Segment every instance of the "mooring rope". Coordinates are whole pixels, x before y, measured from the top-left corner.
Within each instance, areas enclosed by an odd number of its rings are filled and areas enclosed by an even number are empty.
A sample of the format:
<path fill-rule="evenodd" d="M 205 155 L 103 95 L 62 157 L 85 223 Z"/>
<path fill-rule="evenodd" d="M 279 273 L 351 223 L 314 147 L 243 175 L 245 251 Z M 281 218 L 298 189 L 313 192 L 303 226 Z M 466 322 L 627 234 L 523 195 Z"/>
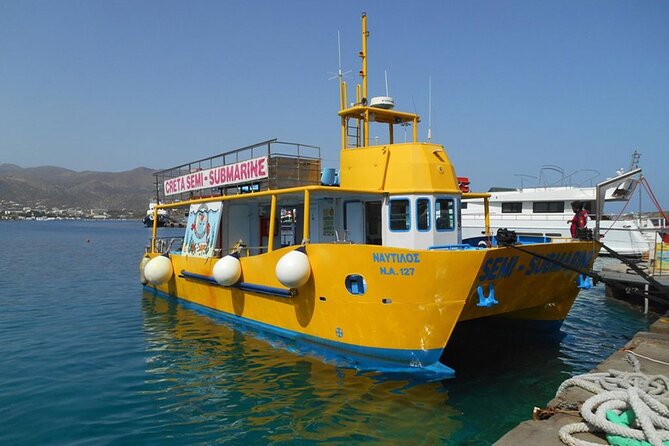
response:
<path fill-rule="evenodd" d="M 654 446 L 663 446 L 663 442 L 669 440 L 669 378 L 663 375 L 646 375 L 640 371 L 640 364 L 637 358 L 628 352 L 625 359 L 633 366 L 635 372 L 625 372 L 614 370 L 607 372 L 583 374 L 566 380 L 557 391 L 556 397 L 565 392 L 569 387 L 576 386 L 596 394 L 584 402 L 581 408 L 581 412 L 584 422 L 565 425 L 559 431 L 560 441 L 569 446 L 597 446 L 601 444 L 575 438 L 572 434 L 590 432 L 602 432 L 632 440 L 645 441 Z M 629 427 L 609 421 L 606 415 L 607 411 L 614 411 L 618 416 L 629 410 L 633 411 L 635 420 Z"/>

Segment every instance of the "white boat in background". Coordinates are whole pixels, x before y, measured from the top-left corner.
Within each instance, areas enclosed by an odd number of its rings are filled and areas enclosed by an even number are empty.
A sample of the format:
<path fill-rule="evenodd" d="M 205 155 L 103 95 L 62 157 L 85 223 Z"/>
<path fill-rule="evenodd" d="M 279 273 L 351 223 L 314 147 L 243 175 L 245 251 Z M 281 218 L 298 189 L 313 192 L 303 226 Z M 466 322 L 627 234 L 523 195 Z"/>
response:
<path fill-rule="evenodd" d="M 567 185 L 570 179 L 583 170 L 565 177 L 562 170 L 555 166 L 543 166 L 538 179 L 545 179 L 547 170 L 563 174 L 561 180 L 555 185 L 536 187 L 506 188 L 491 188 L 489 200 L 490 234 L 495 234 L 500 227 L 515 231 L 519 237 L 531 238 L 571 238 L 570 229 L 570 222 L 574 215 L 570 205 L 574 201 L 580 201 L 589 214 L 588 228 L 595 230 L 597 215 L 596 196 L 597 186 L 590 187 Z M 614 215 L 602 213 L 599 219 L 599 232 L 601 241 L 621 255 L 628 256 L 641 256 L 651 251 L 656 241 L 658 229 L 664 228 L 666 222 L 655 222 L 651 219 L 637 214 Z M 469 199 L 462 202 L 462 222 L 463 240 L 471 244 L 485 243 L 487 238 L 485 228 L 485 207 L 483 199 Z M 629 180 L 617 187 L 613 186 L 604 192 L 604 202 L 625 202 L 629 200 L 634 188 L 636 180 Z"/>
<path fill-rule="evenodd" d="M 156 201 L 151 201 L 148 209 L 145 216 L 142 221 L 146 227 L 153 227 L 154 213 L 157 215 L 158 221 L 158 226 L 161 227 L 166 226 L 171 219 L 170 218 L 167 210 L 163 209 L 159 209 L 155 213 Z"/>

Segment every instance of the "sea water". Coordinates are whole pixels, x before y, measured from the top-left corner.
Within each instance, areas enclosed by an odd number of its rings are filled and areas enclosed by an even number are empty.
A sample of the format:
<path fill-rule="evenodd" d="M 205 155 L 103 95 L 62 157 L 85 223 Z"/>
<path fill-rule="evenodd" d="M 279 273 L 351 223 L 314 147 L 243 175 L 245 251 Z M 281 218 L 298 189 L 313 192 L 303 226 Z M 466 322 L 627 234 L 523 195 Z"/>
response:
<path fill-rule="evenodd" d="M 469 326 L 465 334 L 458 332 L 444 355 L 448 365 L 456 369 L 456 379 L 428 383 L 340 368 L 280 347 L 281 341 L 237 328 L 169 300 L 144 293 L 138 281 L 138 262 L 151 234 L 140 222 L 60 221 L 0 222 L 0 445 L 214 444 L 247 445 L 357 444 L 402 445 L 410 444 L 489 445 L 518 423 L 529 418 L 533 407 L 545 405 L 565 378 L 588 371 L 627 342 L 637 331 L 646 329 L 654 319 L 625 304 L 605 297 L 602 285 L 581 293 L 559 333 L 549 334 L 487 330 L 484 326 Z M 165 229 L 163 234 L 181 235 L 182 229 Z"/>

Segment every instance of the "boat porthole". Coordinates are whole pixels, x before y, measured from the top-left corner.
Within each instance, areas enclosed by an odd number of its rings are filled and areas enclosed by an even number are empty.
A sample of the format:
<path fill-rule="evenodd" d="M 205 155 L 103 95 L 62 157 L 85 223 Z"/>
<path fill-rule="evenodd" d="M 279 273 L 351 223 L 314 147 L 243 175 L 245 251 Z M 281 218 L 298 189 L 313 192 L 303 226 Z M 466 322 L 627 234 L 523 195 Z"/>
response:
<path fill-rule="evenodd" d="M 345 282 L 345 286 L 348 292 L 353 295 L 360 295 L 365 294 L 366 290 L 366 282 L 363 276 L 356 274 L 351 274 L 346 277 Z"/>
<path fill-rule="evenodd" d="M 343 330 L 340 328 L 336 328 L 335 333 L 338 338 L 342 338 L 343 336 Z"/>
<path fill-rule="evenodd" d="M 392 303 L 392 299 L 388 298 L 383 298 L 382 301 L 383 304 L 390 304 Z"/>
<path fill-rule="evenodd" d="M 325 302 L 327 300 L 326 297 L 322 296 L 321 297 L 320 295 L 319 300 Z"/>

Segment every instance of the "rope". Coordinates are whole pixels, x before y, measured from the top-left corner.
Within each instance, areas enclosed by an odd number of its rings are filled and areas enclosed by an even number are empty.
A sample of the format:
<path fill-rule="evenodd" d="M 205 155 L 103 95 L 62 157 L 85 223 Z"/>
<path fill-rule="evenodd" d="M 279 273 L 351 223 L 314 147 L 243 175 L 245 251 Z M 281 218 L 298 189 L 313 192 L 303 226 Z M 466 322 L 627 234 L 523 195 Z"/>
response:
<path fill-rule="evenodd" d="M 560 441 L 569 446 L 596 446 L 601 444 L 575 438 L 572 434 L 602 432 L 608 435 L 613 435 L 639 441 L 645 441 L 654 446 L 663 446 L 663 442 L 669 440 L 669 378 L 663 375 L 646 375 L 640 371 L 640 363 L 636 357 L 629 351 L 625 358 L 634 367 L 634 372 L 624 372 L 616 370 L 579 375 L 564 381 L 556 393 L 557 398 L 570 387 L 576 386 L 596 394 L 584 402 L 581 408 L 581 412 L 584 422 L 568 424 L 559 429 Z M 628 426 L 612 422 L 606 416 L 610 410 L 618 416 L 627 411 L 633 411 L 635 421 Z"/>
<path fill-rule="evenodd" d="M 635 356 L 660 364 L 669 366 L 669 363 L 667 362 L 648 357 L 637 353 L 630 350 L 622 350 L 624 351 Z"/>
<path fill-rule="evenodd" d="M 641 182 L 644 188 L 647 192 L 653 203 L 656 207 L 659 212 L 663 217 L 665 221 L 665 225 L 669 220 L 663 209 L 652 190 L 649 183 L 646 178 L 642 176 L 641 178 Z"/>
<path fill-rule="evenodd" d="M 512 248 L 541 259 L 558 265 L 564 268 L 592 278 L 596 281 L 604 283 L 613 287 L 622 287 L 619 283 L 614 280 L 610 280 L 591 270 L 587 271 L 560 261 L 528 250 L 512 244 L 507 244 L 506 247 Z M 635 265 L 628 260 L 618 254 L 602 243 L 598 243 L 604 248 L 617 258 L 634 270 L 649 283 L 656 286 L 660 290 L 669 290 L 669 287 L 662 284 L 646 273 L 642 271 Z M 631 288 L 627 292 L 663 304 L 669 303 L 668 299 L 664 297 L 646 293 L 635 288 Z"/>

